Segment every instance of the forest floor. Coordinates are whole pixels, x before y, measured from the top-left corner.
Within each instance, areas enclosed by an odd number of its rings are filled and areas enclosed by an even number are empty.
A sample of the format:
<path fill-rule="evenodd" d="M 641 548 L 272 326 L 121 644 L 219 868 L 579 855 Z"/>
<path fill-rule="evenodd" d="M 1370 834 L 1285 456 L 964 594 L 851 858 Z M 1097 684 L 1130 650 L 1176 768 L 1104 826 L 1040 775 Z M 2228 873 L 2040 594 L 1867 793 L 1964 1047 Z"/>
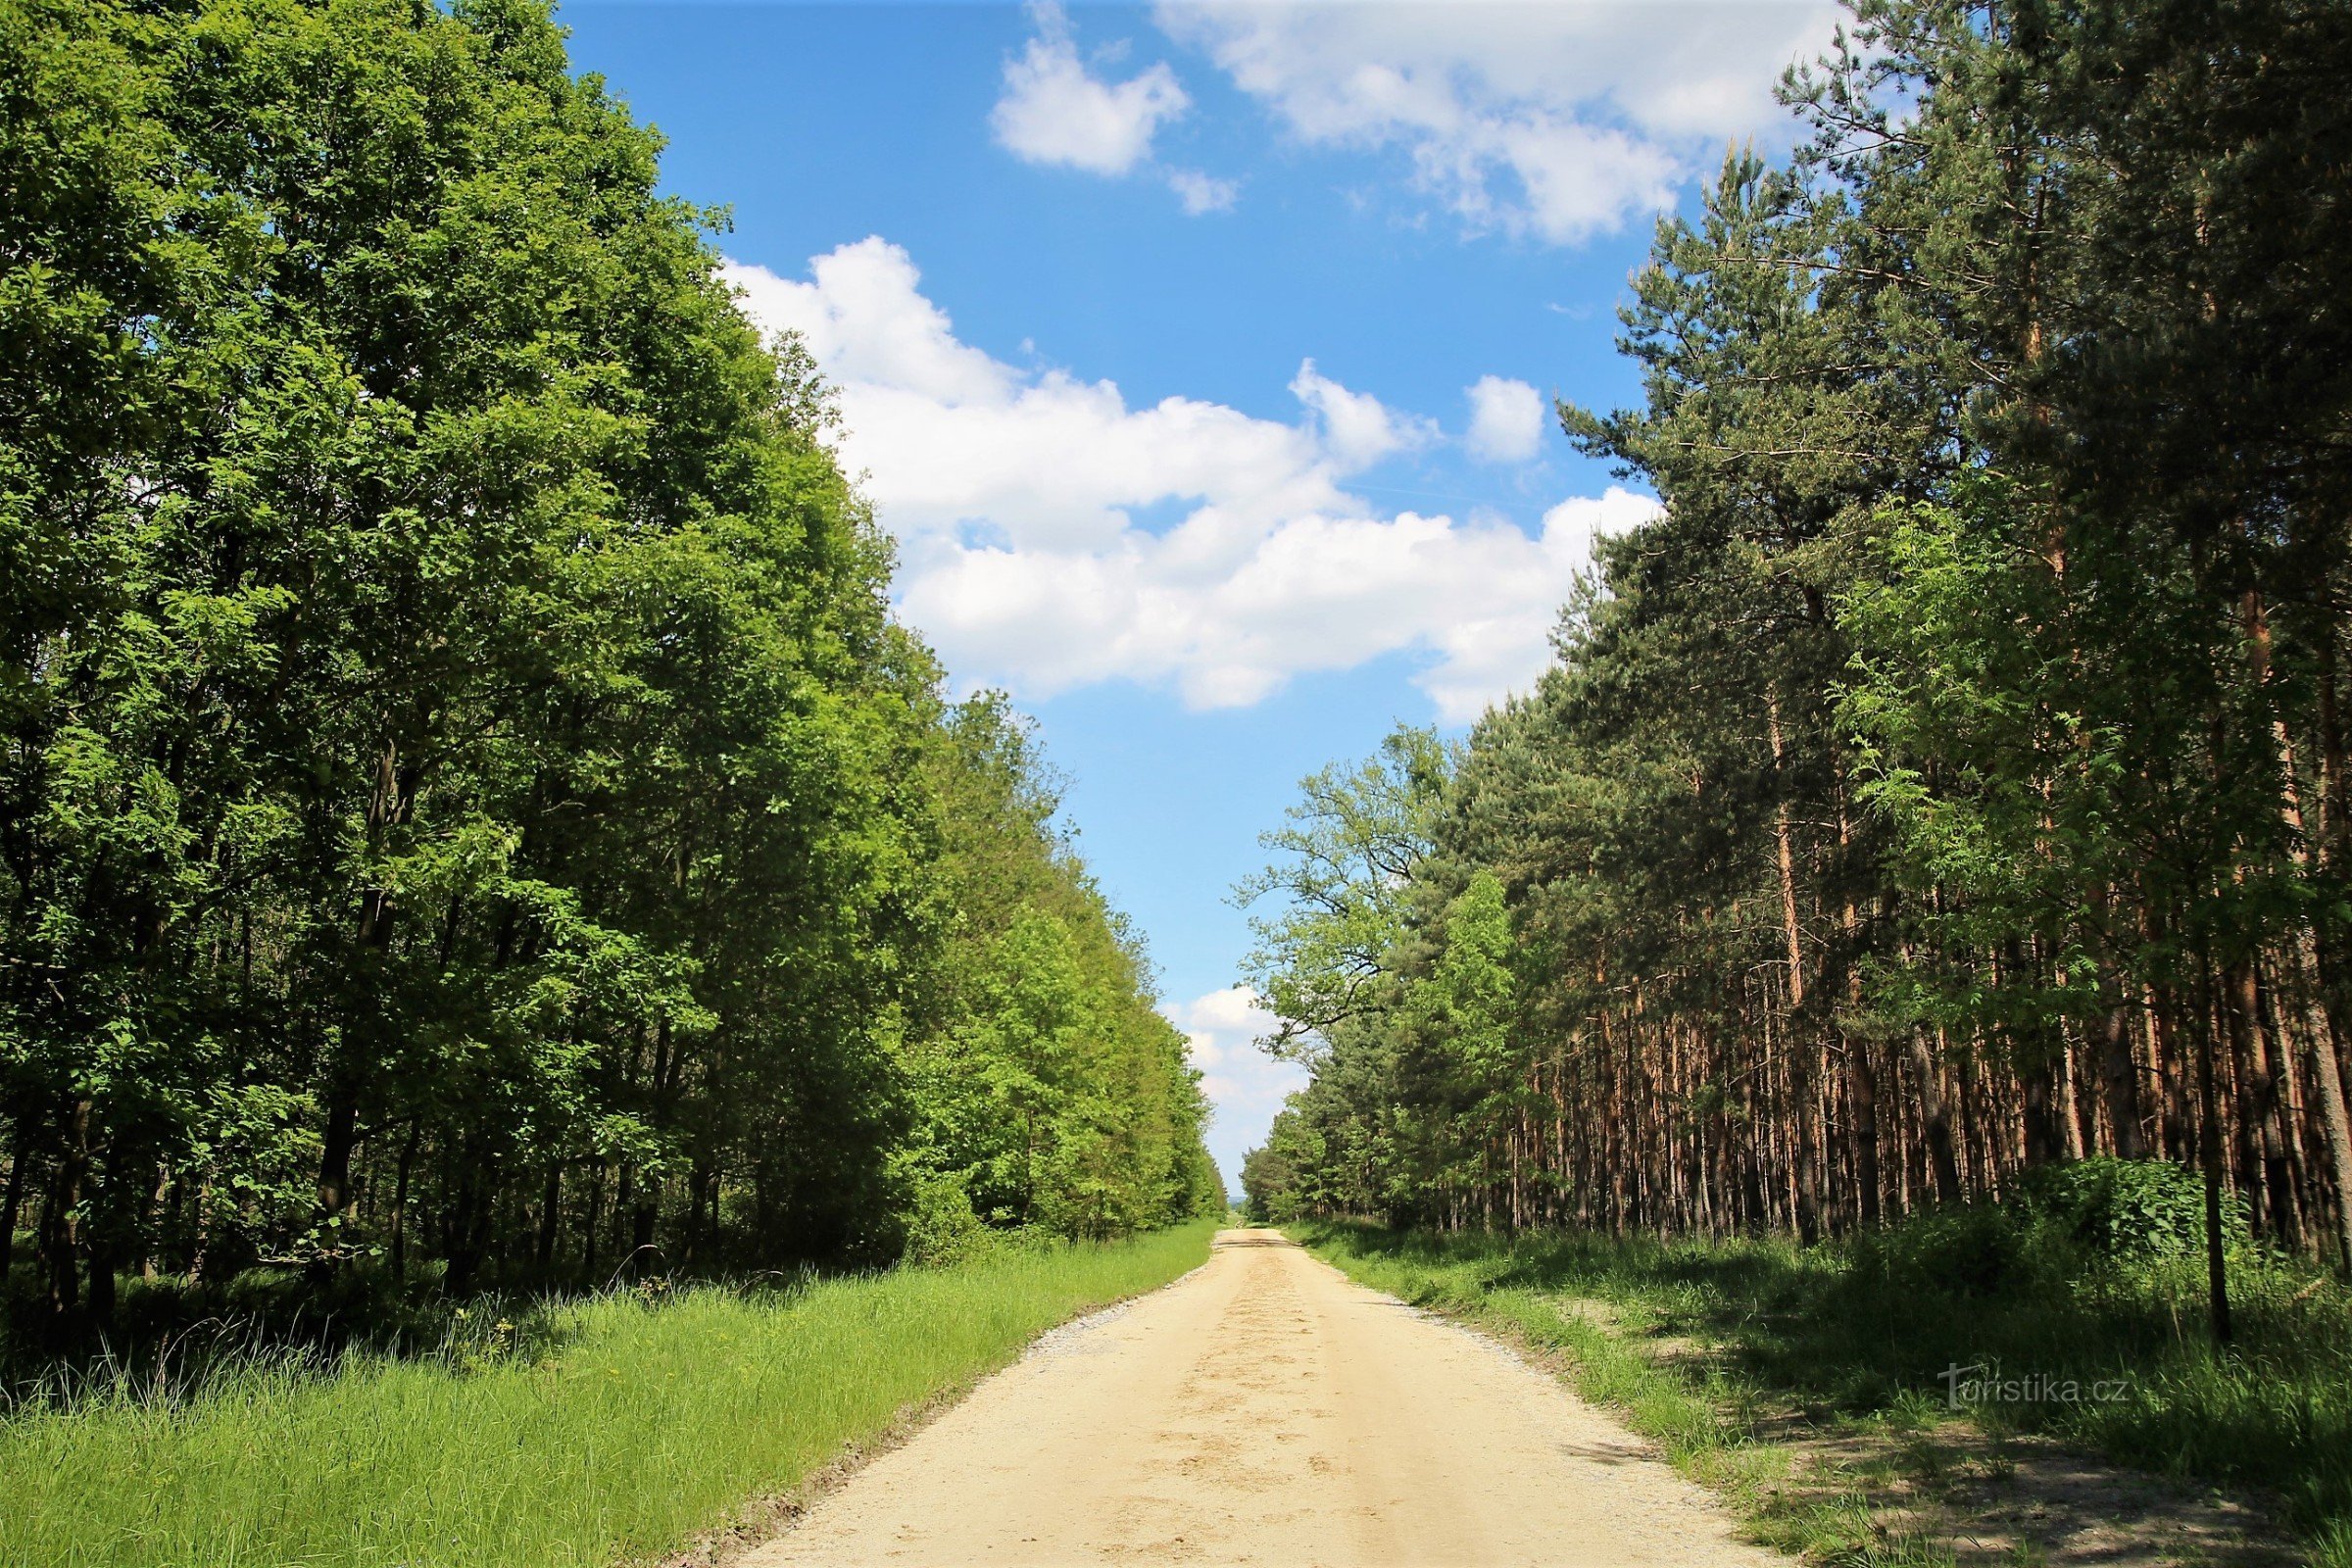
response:
<path fill-rule="evenodd" d="M 1787 1559 L 1740 1540 L 1732 1515 L 1619 1424 L 1500 1345 L 1356 1285 L 1275 1231 L 1220 1232 L 1208 1264 L 1167 1289 L 1047 1336 L 1026 1358 L 811 1503 L 790 1532 L 735 1560 L 740 1568 L 905 1564 L 1266 1564 L 1289 1568 L 1382 1564 L 1517 1564 L 1768 1568 Z"/>
<path fill-rule="evenodd" d="M 1668 1270 L 1646 1255 L 1612 1270 L 1588 1240 L 1560 1259 L 1477 1234 L 1446 1238 L 1332 1223 L 1299 1229 L 1313 1250 L 1363 1283 L 1494 1333 L 1590 1397 L 1616 1409 L 1685 1475 L 1707 1485 L 1743 1518 L 1745 1535 L 1813 1562 L 1913 1568 L 1989 1568 L 1993 1564 L 2164 1568 L 2168 1565 L 2268 1565 L 2338 1560 L 2330 1546 L 2293 1545 L 2276 1497 L 2114 1464 L 2014 1423 L 1950 1412 L 1939 1387 L 1932 1398 L 1902 1392 L 1856 1398 L 1828 1392 L 1855 1367 L 1811 1366 L 1809 1375 L 1773 1375 L 1758 1350 L 1771 1316 L 1754 1298 L 1693 1311 L 1690 1292 L 1659 1288 Z M 1915 1303 L 1921 1326 L 1932 1317 L 1932 1302 Z"/>

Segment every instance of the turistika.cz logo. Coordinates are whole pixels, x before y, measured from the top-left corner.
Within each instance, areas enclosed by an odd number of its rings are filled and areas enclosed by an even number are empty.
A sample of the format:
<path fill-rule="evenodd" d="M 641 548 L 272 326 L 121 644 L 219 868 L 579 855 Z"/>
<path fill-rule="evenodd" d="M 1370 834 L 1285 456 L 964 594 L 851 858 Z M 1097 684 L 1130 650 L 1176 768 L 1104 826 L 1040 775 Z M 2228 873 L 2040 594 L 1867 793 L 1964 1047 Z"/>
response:
<path fill-rule="evenodd" d="M 1966 1365 L 1954 1363 L 1938 1376 L 1947 1386 L 1947 1406 L 1955 1411 L 1986 1404 L 2079 1404 L 2086 1402 L 2112 1402 L 2128 1397 L 2132 1381 L 2126 1377 L 2086 1380 L 2044 1373 L 2004 1374 L 1996 1363 L 1980 1362 Z"/>

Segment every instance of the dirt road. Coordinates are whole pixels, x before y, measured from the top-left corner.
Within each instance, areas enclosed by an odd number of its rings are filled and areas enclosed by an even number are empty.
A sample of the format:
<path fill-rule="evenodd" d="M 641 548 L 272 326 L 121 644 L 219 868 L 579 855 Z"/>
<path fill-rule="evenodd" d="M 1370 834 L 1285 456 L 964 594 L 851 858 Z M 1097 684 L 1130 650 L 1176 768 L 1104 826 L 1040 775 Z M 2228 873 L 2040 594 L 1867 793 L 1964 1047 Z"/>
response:
<path fill-rule="evenodd" d="M 1298 1568 L 1387 1564 L 1759 1568 L 1786 1560 L 1736 1540 L 1724 1514 L 1613 1422 L 1497 1346 L 1361 1288 L 1271 1231 L 1221 1232 L 1208 1265 L 1162 1291 L 1043 1340 L 1030 1355 L 813 1506 L 793 1531 L 748 1557 L 762 1568 L 796 1565 L 1264 1564 Z"/>

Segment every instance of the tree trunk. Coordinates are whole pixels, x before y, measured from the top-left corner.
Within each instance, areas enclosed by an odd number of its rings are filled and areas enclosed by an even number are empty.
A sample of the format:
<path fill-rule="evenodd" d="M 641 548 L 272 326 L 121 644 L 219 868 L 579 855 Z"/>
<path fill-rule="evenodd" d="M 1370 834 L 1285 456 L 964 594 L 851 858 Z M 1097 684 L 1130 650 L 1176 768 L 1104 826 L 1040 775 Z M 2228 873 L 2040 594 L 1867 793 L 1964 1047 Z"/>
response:
<path fill-rule="evenodd" d="M 1777 695 L 1766 692 L 1768 734 L 1776 777 L 1775 836 L 1783 931 L 1788 968 L 1787 989 L 1793 1032 L 1795 1014 L 1803 1009 L 1805 991 L 1793 860 L 1791 822 L 1785 781 L 1779 779 L 1785 764 L 1785 750 Z"/>
<path fill-rule="evenodd" d="M 2178 1036 L 2174 993 L 2150 987 L 2149 997 L 2151 1052 L 2161 1075 L 2164 1093 L 2162 1121 L 2166 1156 L 2178 1162 L 2186 1164 L 2192 1159 L 2189 1101 Z"/>
<path fill-rule="evenodd" d="M 2023 1090 L 2023 1163 L 2028 1170 L 2055 1162 L 2060 1156 L 2056 1083 L 2051 1060 L 2045 1055 L 2018 1067 Z"/>
<path fill-rule="evenodd" d="M 2309 944 L 2308 967 L 2318 995 L 2308 1011 L 2313 1024 L 2308 1032 L 2317 1117 L 2328 1153 L 2333 1197 L 2334 1237 L 2341 1270 L 2352 1278 L 2352 1113 L 2348 1113 L 2343 1072 L 2337 1055 L 2338 1020 L 2334 1005 L 2333 944 L 2306 926 L 2302 939 Z M 2336 698 L 2336 638 L 2331 618 L 2320 638 L 2319 722 L 2321 780 L 2321 827 L 2318 857 L 2324 876 L 2335 873 L 2352 858 L 2352 803 L 2346 802 L 2345 756 Z"/>
<path fill-rule="evenodd" d="M 536 1260 L 543 1279 L 552 1269 L 557 1247 L 562 1184 L 562 1165 L 560 1161 L 550 1159 L 542 1199 Z"/>
<path fill-rule="evenodd" d="M 422 1118 L 420 1114 L 412 1120 L 396 1165 L 396 1186 L 391 1224 L 391 1251 L 393 1276 L 397 1280 L 405 1279 L 407 1255 L 406 1219 L 413 1163 L 419 1140 Z"/>
<path fill-rule="evenodd" d="M 442 1289 L 447 1296 L 456 1297 L 469 1294 L 475 1287 L 483 1261 L 483 1242 L 491 1200 L 481 1174 L 470 1168 L 456 1176 L 455 1189 L 445 1228 L 445 1269 Z"/>
<path fill-rule="evenodd" d="M 653 1248 L 660 1194 L 660 1184 L 649 1182 L 641 1190 L 641 1195 L 633 1212 L 631 1240 L 632 1254 L 642 1265 L 642 1257 L 637 1257 Z"/>
<path fill-rule="evenodd" d="M 2352 1277 L 2352 1117 L 2348 1117 L 2343 1078 L 2334 1044 L 2323 1031 L 2313 1031 L 2309 1041 L 2320 1124 L 2328 1152 L 2334 1191 L 2334 1231 L 2341 1270 Z"/>
<path fill-rule="evenodd" d="M 2199 1006 L 2193 1032 L 2200 1111 L 2200 1160 L 2203 1175 L 2207 1263 L 2212 1332 L 2217 1343 L 2230 1344 L 2231 1330 L 2223 1223 L 2223 1178 L 2224 1143 L 2216 1082 L 2212 1008 Z"/>
<path fill-rule="evenodd" d="M 163 1211 L 170 1189 L 172 1171 L 169 1160 L 158 1160 L 157 1177 L 141 1216 L 139 1255 L 141 1280 L 151 1283 L 158 1278 L 156 1248 Z"/>
<path fill-rule="evenodd" d="M 9 1176 L 4 1195 L 0 1193 L 0 1295 L 4 1295 L 8 1272 L 13 1262 L 16 1233 L 21 1215 L 28 1169 L 31 1162 L 32 1138 L 25 1118 L 19 1114 L 12 1129 L 15 1134 Z"/>
<path fill-rule="evenodd" d="M 357 1093 L 347 1085 L 339 1085 L 334 1089 L 322 1134 L 318 1193 L 321 1220 L 347 1216 L 353 1205 L 351 1163 L 356 1142 L 357 1120 Z"/>
<path fill-rule="evenodd" d="M 1953 1143 L 1949 1108 L 1942 1093 L 1939 1064 L 1926 1042 L 1925 1030 L 1915 1025 L 1911 1032 L 1911 1054 L 1920 1082 L 1920 1102 L 1937 1200 L 1952 1203 L 1962 1197 L 1961 1179 Z"/>
<path fill-rule="evenodd" d="M 74 1101 L 69 1112 L 67 1145 L 55 1172 L 51 1195 L 44 1204 L 42 1250 L 48 1277 L 48 1316 L 53 1339 L 61 1345 L 77 1336 L 84 1320 L 79 1272 L 84 1239 L 80 1207 L 85 1197 L 91 1102 L 85 1098 Z"/>
<path fill-rule="evenodd" d="M 1864 1043 L 1857 1041 L 1848 1045 L 1846 1082 L 1849 1102 L 1852 1149 L 1860 1224 L 1875 1228 L 1881 1221 L 1881 1208 L 1877 1079 Z"/>
<path fill-rule="evenodd" d="M 2110 982 L 2111 1002 L 2103 1020 L 2100 1055 L 2101 1074 L 2116 1156 L 2126 1159 L 2141 1158 L 2144 1147 L 2141 1131 L 2142 1110 L 2132 1051 L 2131 1011 Z"/>
<path fill-rule="evenodd" d="M 2300 1247 L 2300 1226 L 2292 1187 L 2280 1095 L 2279 1053 L 2276 1050 L 2259 971 L 2250 957 L 2239 964 L 2233 977 L 2235 1010 L 2242 1014 L 2247 1050 L 2247 1105 L 2259 1166 L 2269 1235 L 2289 1248 Z"/>
<path fill-rule="evenodd" d="M 2061 1023 L 2056 1081 L 2057 1116 L 2063 1158 L 2078 1162 L 2085 1156 L 2087 1140 L 2081 1116 L 2082 1100 L 2071 1030 Z"/>
<path fill-rule="evenodd" d="M 92 1327 L 102 1331 L 113 1325 L 117 1304 L 117 1253 L 113 1230 L 103 1222 L 84 1227 L 88 1276 L 85 1320 Z"/>
<path fill-rule="evenodd" d="M 209 1163 L 198 1181 L 193 1202 L 195 1207 L 193 1240 L 185 1279 L 186 1285 L 192 1289 L 201 1285 L 205 1278 L 212 1233 L 214 1197 L 213 1186 L 215 1167 Z"/>

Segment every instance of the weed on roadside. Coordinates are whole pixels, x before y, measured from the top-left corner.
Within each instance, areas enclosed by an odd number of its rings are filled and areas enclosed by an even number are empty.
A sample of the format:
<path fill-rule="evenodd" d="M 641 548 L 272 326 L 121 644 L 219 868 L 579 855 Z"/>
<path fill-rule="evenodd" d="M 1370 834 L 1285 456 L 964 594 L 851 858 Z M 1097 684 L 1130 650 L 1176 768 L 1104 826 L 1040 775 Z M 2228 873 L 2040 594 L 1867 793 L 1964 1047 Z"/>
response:
<path fill-rule="evenodd" d="M 1570 1234 L 1398 1233 L 1356 1224 L 1299 1226 L 1300 1239 L 1364 1284 L 1499 1331 L 1535 1350 L 1559 1352 L 1576 1392 L 1614 1408 L 1687 1473 L 1728 1494 L 1764 1543 L 1822 1563 L 1984 1563 L 2029 1560 L 2284 1560 L 2290 1530 L 2314 1563 L 2352 1568 L 2352 1308 L 2339 1286 L 2242 1249 L 2241 1345 L 2217 1354 L 2176 1298 L 2193 1287 L 2177 1257 L 2086 1268 L 2079 1252 L 2054 1260 L 2009 1245 L 1998 1276 L 1935 1284 L 1884 1259 L 1925 1244 L 1898 1234 L 1879 1239 L 1879 1252 L 1765 1240 L 1662 1242 Z M 2087 1452 L 2137 1470 L 2083 1464 Z"/>

